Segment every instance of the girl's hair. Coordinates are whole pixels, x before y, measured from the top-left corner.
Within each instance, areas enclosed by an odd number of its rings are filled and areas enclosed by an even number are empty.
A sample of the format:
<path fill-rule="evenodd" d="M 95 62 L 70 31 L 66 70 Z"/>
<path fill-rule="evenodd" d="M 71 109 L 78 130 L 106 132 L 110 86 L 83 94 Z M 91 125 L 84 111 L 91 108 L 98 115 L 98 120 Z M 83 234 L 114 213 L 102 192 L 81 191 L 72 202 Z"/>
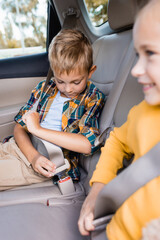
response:
<path fill-rule="evenodd" d="M 53 39 L 50 45 L 49 50 L 49 57 L 50 65 L 53 71 L 59 74 L 61 74 L 65 72 L 68 74 L 72 71 L 77 70 L 75 71 L 82 72 L 89 72 L 91 67 L 92 67 L 93 61 L 93 54 L 91 44 L 90 44 L 88 39 L 87 38 L 83 33 L 78 30 L 66 29 L 59 31 L 59 33 Z"/>

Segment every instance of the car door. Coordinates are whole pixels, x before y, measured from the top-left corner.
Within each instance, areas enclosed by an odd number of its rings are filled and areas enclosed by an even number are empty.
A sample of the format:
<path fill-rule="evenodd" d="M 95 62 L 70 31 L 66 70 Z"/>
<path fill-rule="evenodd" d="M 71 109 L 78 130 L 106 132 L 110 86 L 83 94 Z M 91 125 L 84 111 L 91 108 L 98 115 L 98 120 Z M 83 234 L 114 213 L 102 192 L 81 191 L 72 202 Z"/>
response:
<path fill-rule="evenodd" d="M 31 91 L 37 84 L 39 82 L 46 77 L 49 68 L 48 53 L 47 53 L 49 44 L 54 35 L 59 31 L 61 27 L 54 7 L 51 3 L 46 0 L 33 1 L 32 6 L 30 1 L 25 2 L 21 1 L 22 5 L 18 5 L 17 1 L 12 1 L 7 0 L 0 3 L 1 18 L 0 33 L 0 141 L 2 141 L 5 137 L 13 134 L 14 122 L 14 117 L 24 103 L 28 100 Z M 18 34 L 23 35 L 18 38 Z M 3 15 L 4 19 L 2 19 Z"/>

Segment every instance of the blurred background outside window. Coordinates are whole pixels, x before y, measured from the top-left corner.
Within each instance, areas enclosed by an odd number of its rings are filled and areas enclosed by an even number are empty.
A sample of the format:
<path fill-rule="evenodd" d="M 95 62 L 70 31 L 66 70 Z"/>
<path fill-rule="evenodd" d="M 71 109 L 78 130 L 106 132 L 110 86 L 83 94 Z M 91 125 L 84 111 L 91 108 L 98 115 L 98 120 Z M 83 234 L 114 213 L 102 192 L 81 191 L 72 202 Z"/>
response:
<path fill-rule="evenodd" d="M 47 0 L 0 0 L 0 59 L 5 58 L 17 56 L 40 53 L 46 51 L 46 40 L 47 18 Z"/>
<path fill-rule="evenodd" d="M 107 13 L 107 8 L 108 0 L 84 0 L 84 1 L 86 5 L 86 9 L 87 7 L 89 17 L 93 25 L 93 26 L 97 27 L 101 25 L 107 21 L 108 20 Z"/>

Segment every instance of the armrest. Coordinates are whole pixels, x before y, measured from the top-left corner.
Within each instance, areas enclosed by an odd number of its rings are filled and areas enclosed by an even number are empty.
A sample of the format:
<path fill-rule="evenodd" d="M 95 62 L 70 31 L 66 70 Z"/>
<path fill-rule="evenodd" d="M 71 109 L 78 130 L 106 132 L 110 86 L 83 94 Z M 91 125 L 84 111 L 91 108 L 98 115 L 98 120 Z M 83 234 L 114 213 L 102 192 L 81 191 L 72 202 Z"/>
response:
<path fill-rule="evenodd" d="M 15 115 L 16 115 L 21 107 L 22 107 L 24 103 L 20 103 L 22 104 L 18 104 L 4 107 L 0 107 L 0 125 L 10 122 L 14 121 L 14 119 Z"/>

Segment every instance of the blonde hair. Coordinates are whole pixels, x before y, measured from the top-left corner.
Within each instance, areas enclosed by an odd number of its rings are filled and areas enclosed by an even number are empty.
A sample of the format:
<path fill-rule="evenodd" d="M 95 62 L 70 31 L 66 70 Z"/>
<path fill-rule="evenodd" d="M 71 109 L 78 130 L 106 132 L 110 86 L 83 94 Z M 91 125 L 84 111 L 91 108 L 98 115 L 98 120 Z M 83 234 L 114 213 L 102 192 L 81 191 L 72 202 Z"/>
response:
<path fill-rule="evenodd" d="M 89 72 L 91 67 L 92 67 L 93 61 L 93 54 L 91 44 L 90 44 L 88 39 L 87 38 L 83 33 L 78 30 L 66 29 L 59 31 L 59 34 L 54 37 L 50 45 L 49 50 L 49 57 L 50 65 L 53 71 L 59 74 L 61 74 L 65 72 L 68 74 L 72 71 L 77 70 L 75 71 L 82 72 Z"/>

